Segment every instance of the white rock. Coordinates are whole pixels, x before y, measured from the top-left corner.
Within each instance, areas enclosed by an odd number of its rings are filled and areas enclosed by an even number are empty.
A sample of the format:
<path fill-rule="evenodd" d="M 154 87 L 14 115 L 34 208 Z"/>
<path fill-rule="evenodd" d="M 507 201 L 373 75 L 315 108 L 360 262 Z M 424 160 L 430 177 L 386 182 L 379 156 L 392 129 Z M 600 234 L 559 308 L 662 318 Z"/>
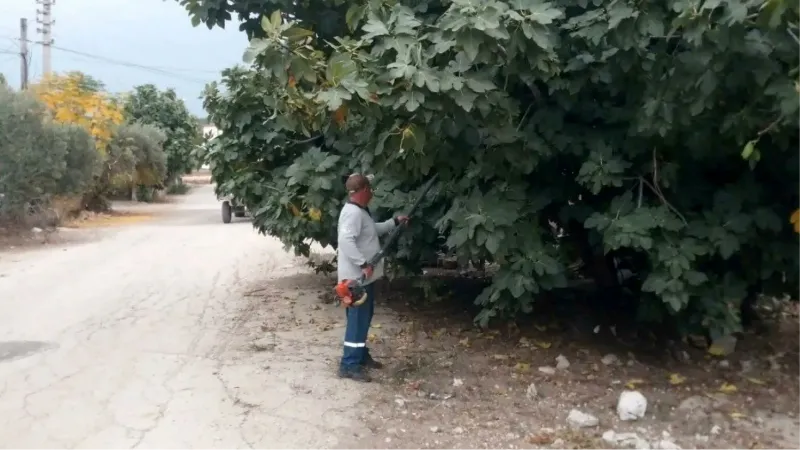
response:
<path fill-rule="evenodd" d="M 430 431 L 434 433 L 438 433 L 440 431 L 439 427 L 435 426 L 431 427 L 430 426 Z"/>
<path fill-rule="evenodd" d="M 620 361 L 619 360 L 617 356 L 613 354 L 607 354 L 601 359 L 602 363 L 606 365 L 611 365 L 616 364 Z"/>
<path fill-rule="evenodd" d="M 37 233 L 39 233 L 43 232 L 42 228 L 34 227 L 31 229 L 31 232 L 39 234 Z"/>
<path fill-rule="evenodd" d="M 400 408 L 405 407 L 405 400 L 401 398 L 397 398 L 396 397 L 395 402 Z"/>
<path fill-rule="evenodd" d="M 528 387 L 526 391 L 526 397 L 530 400 L 532 400 L 538 397 L 538 391 L 534 383 L 531 383 Z"/>
<path fill-rule="evenodd" d="M 639 391 L 623 391 L 619 398 L 617 406 L 617 413 L 620 419 L 624 421 L 635 420 L 644 417 L 647 407 L 647 400 Z"/>
<path fill-rule="evenodd" d="M 619 447 L 641 449 L 649 449 L 650 447 L 649 443 L 645 440 L 641 438 L 635 433 L 617 433 L 612 430 L 609 430 L 603 433 L 602 438 L 605 442 Z"/>
<path fill-rule="evenodd" d="M 565 441 L 561 438 L 558 438 L 552 442 L 552 447 L 557 448 L 564 448 Z"/>
<path fill-rule="evenodd" d="M 681 450 L 681 447 L 671 441 L 666 439 L 663 439 L 658 442 L 658 448 L 664 450 Z"/>
<path fill-rule="evenodd" d="M 710 434 L 715 435 L 719 435 L 721 432 L 721 428 L 719 425 L 715 425 L 711 428 L 710 433 Z"/>
<path fill-rule="evenodd" d="M 455 387 L 459 387 L 463 385 L 463 380 L 458 378 L 454 378 L 453 381 L 453 386 Z"/>
<path fill-rule="evenodd" d="M 545 374 L 549 375 L 553 375 L 556 373 L 556 369 L 552 367 L 548 366 L 538 367 L 538 371 Z"/>
<path fill-rule="evenodd" d="M 386 439 L 385 437 L 385 442 L 388 443 L 392 442 L 391 441 L 391 438 L 387 437 Z"/>
<path fill-rule="evenodd" d="M 709 437 L 706 435 L 695 434 L 695 440 L 699 442 L 706 443 L 709 441 Z"/>
<path fill-rule="evenodd" d="M 564 370 L 568 368 L 569 368 L 570 364 L 568 360 L 565 356 L 561 355 L 555 358 L 557 363 L 556 368 L 559 370 Z"/>
<path fill-rule="evenodd" d="M 457 428 L 453 429 L 453 433 L 458 434 L 462 434 L 464 433 L 464 429 L 461 427 L 455 427 Z"/>
<path fill-rule="evenodd" d="M 599 424 L 599 419 L 594 416 L 580 411 L 576 409 L 572 409 L 569 414 L 567 418 L 567 422 L 573 427 L 579 428 L 594 427 Z"/>

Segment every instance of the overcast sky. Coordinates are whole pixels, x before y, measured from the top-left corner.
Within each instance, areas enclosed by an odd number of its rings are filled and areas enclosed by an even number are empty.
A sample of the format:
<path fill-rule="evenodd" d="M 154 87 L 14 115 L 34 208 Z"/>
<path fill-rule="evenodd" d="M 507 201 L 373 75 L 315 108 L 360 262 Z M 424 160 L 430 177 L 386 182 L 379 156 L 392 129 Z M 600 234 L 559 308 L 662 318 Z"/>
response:
<path fill-rule="evenodd" d="M 194 28 L 186 11 L 174 0 L 57 0 L 53 10 L 54 25 L 53 30 L 54 45 L 63 49 L 52 49 L 52 71 L 59 72 L 77 70 L 87 73 L 102 81 L 111 92 L 126 91 L 138 84 L 152 83 L 162 88 L 173 87 L 194 114 L 205 117 L 199 96 L 205 83 L 218 79 L 221 70 L 241 62 L 241 56 L 247 44 L 245 34 L 238 31 L 238 24 L 227 23 L 230 28 L 209 30 L 204 24 Z M 20 60 L 18 53 L 19 23 L 22 16 L 28 19 L 29 39 L 38 41 L 35 0 L 0 0 L 0 71 L 14 88 L 19 86 Z M 41 44 L 31 44 L 32 59 L 30 69 L 30 78 L 33 83 L 42 76 Z M 66 49 L 91 55 L 95 58 L 69 53 Z M 146 66 L 151 69 L 132 67 L 124 63 Z"/>

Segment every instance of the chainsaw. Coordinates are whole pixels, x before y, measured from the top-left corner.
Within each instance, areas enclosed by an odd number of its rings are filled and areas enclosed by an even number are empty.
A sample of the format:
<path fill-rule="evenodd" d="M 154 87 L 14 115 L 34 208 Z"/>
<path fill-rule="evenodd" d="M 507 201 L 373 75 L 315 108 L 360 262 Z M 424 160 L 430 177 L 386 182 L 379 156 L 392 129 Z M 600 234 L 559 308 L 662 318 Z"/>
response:
<path fill-rule="evenodd" d="M 335 292 L 337 296 L 336 303 L 337 306 L 351 307 L 357 307 L 362 305 L 367 299 L 367 295 L 364 285 L 366 277 L 363 273 L 357 280 L 343 280 L 338 283 L 335 288 Z M 384 244 L 378 252 L 371 258 L 367 261 L 367 265 L 374 268 L 384 257 L 388 250 L 398 238 L 403 227 L 397 225 L 390 233 Z M 406 215 L 410 218 L 419 206 L 423 198 L 427 195 L 438 175 L 434 175 L 424 186 L 419 197 Z"/>

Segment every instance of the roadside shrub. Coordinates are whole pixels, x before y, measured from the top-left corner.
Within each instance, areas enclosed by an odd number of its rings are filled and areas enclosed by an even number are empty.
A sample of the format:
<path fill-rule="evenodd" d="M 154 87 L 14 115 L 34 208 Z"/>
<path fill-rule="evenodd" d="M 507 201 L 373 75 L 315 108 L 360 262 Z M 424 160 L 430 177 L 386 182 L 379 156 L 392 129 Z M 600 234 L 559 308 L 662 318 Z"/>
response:
<path fill-rule="evenodd" d="M 58 193 L 70 183 L 62 183 L 67 167 L 67 157 L 69 153 L 69 131 L 48 120 L 45 106 L 29 93 L 12 91 L 0 86 L 0 193 L 4 194 L 0 202 L 0 220 L 22 223 L 30 210 L 39 209 L 46 206 L 52 196 Z"/>

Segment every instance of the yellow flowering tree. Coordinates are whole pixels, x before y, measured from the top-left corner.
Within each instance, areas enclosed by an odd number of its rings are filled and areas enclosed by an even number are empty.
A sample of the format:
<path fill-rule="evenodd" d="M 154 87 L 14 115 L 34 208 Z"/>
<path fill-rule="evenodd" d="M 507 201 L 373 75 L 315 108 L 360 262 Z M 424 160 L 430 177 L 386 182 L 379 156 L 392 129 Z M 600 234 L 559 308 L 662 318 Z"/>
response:
<path fill-rule="evenodd" d="M 34 92 L 49 108 L 57 122 L 75 124 L 86 128 L 94 138 L 98 149 L 101 153 L 105 153 L 106 148 L 112 137 L 115 126 L 120 124 L 123 120 L 123 112 L 121 102 L 104 91 L 102 83 L 89 76 L 79 72 L 71 72 L 61 75 L 52 75 L 43 79 L 42 82 L 33 87 Z"/>

